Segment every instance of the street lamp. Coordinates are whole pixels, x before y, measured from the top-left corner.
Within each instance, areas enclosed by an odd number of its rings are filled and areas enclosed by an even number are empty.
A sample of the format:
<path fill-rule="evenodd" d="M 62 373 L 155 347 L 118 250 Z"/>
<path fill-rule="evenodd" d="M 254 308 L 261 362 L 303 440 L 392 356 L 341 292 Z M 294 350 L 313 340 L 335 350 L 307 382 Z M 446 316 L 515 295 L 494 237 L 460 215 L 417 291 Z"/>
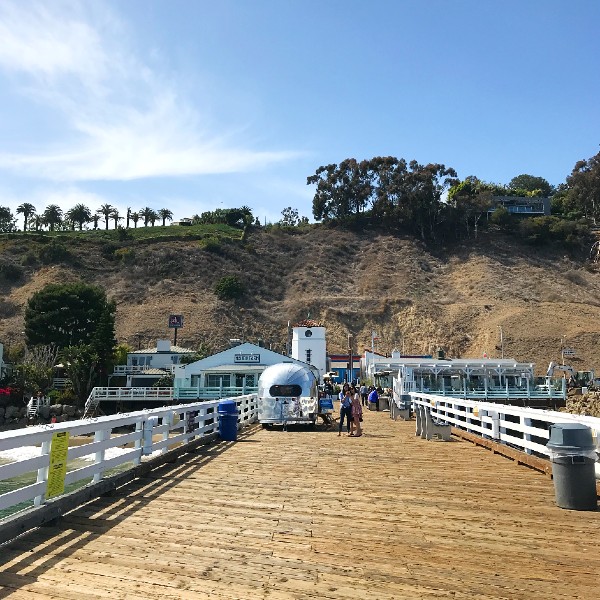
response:
<path fill-rule="evenodd" d="M 497 326 L 499 330 L 500 336 L 501 356 L 502 360 L 504 357 L 504 345 L 503 330 L 501 326 Z"/>

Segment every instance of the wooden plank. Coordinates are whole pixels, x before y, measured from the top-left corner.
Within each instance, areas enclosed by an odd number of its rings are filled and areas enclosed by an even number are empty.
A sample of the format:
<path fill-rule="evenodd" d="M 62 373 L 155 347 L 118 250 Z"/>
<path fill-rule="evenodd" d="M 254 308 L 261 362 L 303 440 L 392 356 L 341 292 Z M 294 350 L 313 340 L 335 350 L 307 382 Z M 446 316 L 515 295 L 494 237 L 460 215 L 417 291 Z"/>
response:
<path fill-rule="evenodd" d="M 0 571 L 0 594 L 31 600 L 85 598 L 263 600 L 389 600 L 403 598 L 501 599 L 506 600 L 596 598 L 600 560 L 594 549 L 600 532 L 600 514 L 561 510 L 555 507 L 552 482 L 531 469 L 515 468 L 515 463 L 458 438 L 450 442 L 429 442 L 415 437 L 413 423 L 391 421 L 386 412 L 365 414 L 365 436 L 354 439 L 321 429 L 257 430 L 243 442 L 201 448 L 183 464 L 164 467 L 115 491 L 115 496 L 98 498 L 63 517 L 57 526 L 38 529 L 4 546 Z"/>

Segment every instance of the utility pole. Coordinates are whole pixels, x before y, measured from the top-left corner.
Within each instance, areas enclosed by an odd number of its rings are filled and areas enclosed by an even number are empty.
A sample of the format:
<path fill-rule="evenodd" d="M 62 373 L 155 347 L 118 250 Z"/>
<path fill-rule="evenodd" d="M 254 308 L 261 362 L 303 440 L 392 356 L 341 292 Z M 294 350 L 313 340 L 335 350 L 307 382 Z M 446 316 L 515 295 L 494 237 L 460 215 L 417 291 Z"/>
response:
<path fill-rule="evenodd" d="M 353 335 L 349 333 L 348 336 L 348 348 L 349 360 L 348 364 L 349 368 L 348 377 L 348 383 L 351 383 L 353 378 L 352 376 L 353 374 L 353 351 L 352 347 L 353 339 Z"/>

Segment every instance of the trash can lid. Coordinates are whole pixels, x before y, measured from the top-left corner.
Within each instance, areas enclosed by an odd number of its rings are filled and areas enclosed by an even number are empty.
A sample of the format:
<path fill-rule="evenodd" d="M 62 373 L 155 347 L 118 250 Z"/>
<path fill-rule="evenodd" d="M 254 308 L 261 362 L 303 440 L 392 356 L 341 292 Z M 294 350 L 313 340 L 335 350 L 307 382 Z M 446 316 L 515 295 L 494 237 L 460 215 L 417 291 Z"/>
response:
<path fill-rule="evenodd" d="M 233 414 L 237 413 L 237 403 L 233 400 L 225 400 L 220 402 L 218 406 L 218 413 L 223 413 L 227 414 L 228 413 Z"/>
<path fill-rule="evenodd" d="M 550 426 L 550 437 L 546 447 L 553 449 L 557 449 L 566 450 L 571 449 L 575 450 L 579 449 L 583 450 L 594 449 L 595 445 L 593 441 L 592 430 L 588 427 L 579 423 L 558 423 Z"/>

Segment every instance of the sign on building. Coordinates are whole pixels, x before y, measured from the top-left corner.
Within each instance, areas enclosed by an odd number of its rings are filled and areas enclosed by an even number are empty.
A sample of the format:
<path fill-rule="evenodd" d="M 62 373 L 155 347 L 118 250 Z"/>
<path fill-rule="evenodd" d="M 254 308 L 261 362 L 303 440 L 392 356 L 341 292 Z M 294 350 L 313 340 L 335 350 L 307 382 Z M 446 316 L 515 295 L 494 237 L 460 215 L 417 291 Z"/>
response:
<path fill-rule="evenodd" d="M 234 363 L 260 364 L 260 354 L 242 353 L 234 355 Z"/>

